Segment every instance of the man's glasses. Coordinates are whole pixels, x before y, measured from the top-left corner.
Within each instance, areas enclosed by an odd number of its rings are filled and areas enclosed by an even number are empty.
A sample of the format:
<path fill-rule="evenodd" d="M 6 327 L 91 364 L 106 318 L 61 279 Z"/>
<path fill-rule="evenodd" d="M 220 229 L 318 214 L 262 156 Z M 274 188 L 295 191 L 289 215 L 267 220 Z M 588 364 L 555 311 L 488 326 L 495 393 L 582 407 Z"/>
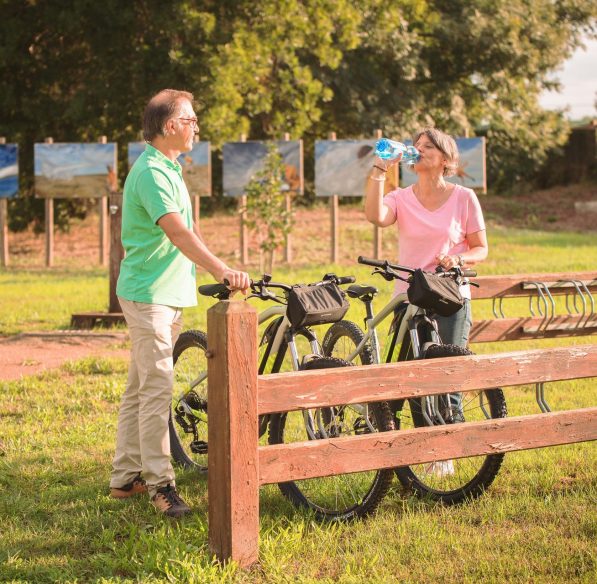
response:
<path fill-rule="evenodd" d="M 178 117 L 180 118 L 175 118 L 177 119 L 186 122 L 197 130 L 199 129 L 198 123 L 198 119 L 196 118 L 192 118 Z"/>

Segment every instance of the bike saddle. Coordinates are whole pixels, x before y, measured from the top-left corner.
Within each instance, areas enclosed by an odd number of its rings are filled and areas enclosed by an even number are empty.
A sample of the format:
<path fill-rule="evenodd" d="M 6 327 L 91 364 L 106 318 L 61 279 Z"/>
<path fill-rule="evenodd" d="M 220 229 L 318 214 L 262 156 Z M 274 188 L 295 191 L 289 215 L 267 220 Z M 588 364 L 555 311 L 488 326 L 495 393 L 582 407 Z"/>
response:
<path fill-rule="evenodd" d="M 368 285 L 360 285 L 357 284 L 349 286 L 346 290 L 346 293 L 352 298 L 361 298 L 368 295 L 373 296 L 377 294 L 378 290 L 376 287 Z"/>

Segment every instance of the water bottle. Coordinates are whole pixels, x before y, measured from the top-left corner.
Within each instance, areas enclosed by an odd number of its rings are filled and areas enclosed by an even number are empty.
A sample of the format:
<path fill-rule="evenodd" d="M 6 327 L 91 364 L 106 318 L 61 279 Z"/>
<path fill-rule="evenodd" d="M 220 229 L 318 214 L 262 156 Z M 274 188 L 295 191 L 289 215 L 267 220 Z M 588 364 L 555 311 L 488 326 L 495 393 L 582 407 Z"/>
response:
<path fill-rule="evenodd" d="M 412 164 L 416 163 L 419 159 L 420 156 L 418 150 L 413 146 L 407 146 L 399 142 L 384 138 L 380 138 L 376 143 L 375 154 L 380 158 L 386 160 L 392 160 L 402 154 L 403 156 L 401 162 Z"/>

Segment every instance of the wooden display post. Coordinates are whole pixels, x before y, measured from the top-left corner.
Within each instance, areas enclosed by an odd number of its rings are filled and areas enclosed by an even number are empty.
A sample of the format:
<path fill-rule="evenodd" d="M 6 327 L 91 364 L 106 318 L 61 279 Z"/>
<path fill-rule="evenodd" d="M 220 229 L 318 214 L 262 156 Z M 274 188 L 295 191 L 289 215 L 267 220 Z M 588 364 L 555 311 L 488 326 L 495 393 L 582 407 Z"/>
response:
<path fill-rule="evenodd" d="M 0 202 L 0 266 L 5 267 L 9 266 L 8 232 L 8 222 L 7 199 L 1 197 Z M 6 137 L 0 137 L 0 144 L 6 144 Z"/>
<path fill-rule="evenodd" d="M 330 258 L 332 263 L 336 263 L 338 260 L 339 222 L 339 199 L 338 195 L 332 195 L 329 202 L 330 208 L 331 234 L 331 249 Z M 329 140 L 336 141 L 336 132 L 330 132 L 329 136 Z"/>
<path fill-rule="evenodd" d="M 374 224 L 373 229 L 373 257 L 376 259 L 381 259 L 382 251 L 382 228 Z M 376 141 L 382 138 L 382 130 L 378 128 L 375 132 L 375 137 Z"/>
<path fill-rule="evenodd" d="M 107 266 L 108 248 L 108 234 L 107 236 L 108 224 L 107 213 L 108 197 L 105 193 L 99 199 L 98 204 L 99 226 L 99 262 L 101 266 Z M 102 136 L 97 140 L 101 144 L 107 144 L 107 136 Z M 112 170 L 116 173 L 116 168 Z"/>
<path fill-rule="evenodd" d="M 290 264 L 292 260 L 291 237 L 291 234 L 290 232 L 286 234 L 285 240 L 284 261 L 289 264 Z M 285 196 L 285 204 L 286 212 L 289 213 L 291 212 L 292 196 L 290 191 L 286 191 Z M 284 141 L 290 141 L 290 134 L 285 132 L 283 137 Z"/>
<path fill-rule="evenodd" d="M 49 197 L 45 197 L 45 204 L 45 261 L 46 267 L 52 267 L 54 262 L 54 205 L 53 198 Z M 47 144 L 53 144 L 53 137 L 48 137 L 43 141 Z"/>
<path fill-rule="evenodd" d="M 246 223 L 247 194 L 244 194 L 239 197 L 238 205 L 240 226 L 240 259 L 242 265 L 247 265 L 249 260 L 248 253 L 249 238 L 248 229 Z M 241 134 L 240 139 L 241 142 L 246 142 L 247 139 L 246 134 Z"/>

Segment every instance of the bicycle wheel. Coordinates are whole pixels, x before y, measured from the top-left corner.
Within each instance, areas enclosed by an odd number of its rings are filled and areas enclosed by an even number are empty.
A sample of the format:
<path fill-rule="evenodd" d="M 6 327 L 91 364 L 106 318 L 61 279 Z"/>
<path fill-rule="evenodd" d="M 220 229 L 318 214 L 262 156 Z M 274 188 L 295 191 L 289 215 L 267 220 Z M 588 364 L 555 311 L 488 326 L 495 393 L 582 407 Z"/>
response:
<path fill-rule="evenodd" d="M 174 372 L 173 397 L 169 421 L 169 428 L 171 455 L 175 462 L 186 468 L 195 468 L 202 471 L 207 471 L 207 441 L 208 437 L 207 414 L 207 359 L 205 354 L 207 349 L 207 337 L 204 332 L 197 330 L 189 330 L 180 334 L 173 350 Z"/>
<path fill-rule="evenodd" d="M 358 325 L 350 321 L 342 320 L 332 325 L 327 331 L 322 344 L 322 348 L 325 356 L 333 357 L 348 360 L 348 356 L 356 349 L 364 337 L 364 334 Z M 359 354 L 360 364 L 365 365 L 373 364 L 373 357 L 370 345 L 366 344 Z"/>
<path fill-rule="evenodd" d="M 280 483 L 279 489 L 294 505 L 312 510 L 320 520 L 348 520 L 367 515 L 375 510 L 389 489 L 393 476 L 393 469 L 377 470 Z M 275 444 L 355 435 L 392 430 L 391 412 L 385 403 L 358 404 L 271 415 L 269 440 L 269 444 Z M 350 366 L 348 362 L 328 357 L 320 357 L 307 362 L 302 369 L 307 370 L 331 368 Z"/>
<path fill-rule="evenodd" d="M 416 495 L 439 501 L 446 504 L 456 504 L 468 499 L 479 497 L 493 481 L 498 473 L 504 457 L 504 453 L 463 458 L 402 467 L 395 469 L 396 475 L 403 486 L 414 491 Z M 501 389 L 496 388 L 451 395 L 460 397 L 461 405 L 454 407 L 454 400 L 444 395 L 429 398 L 411 399 L 392 402 L 391 408 L 395 415 L 395 424 L 397 429 L 407 429 L 426 426 L 484 420 L 490 418 L 504 418 L 507 414 L 506 403 Z M 425 353 L 425 359 L 471 355 L 471 351 L 455 345 L 434 345 L 429 346 Z"/>

